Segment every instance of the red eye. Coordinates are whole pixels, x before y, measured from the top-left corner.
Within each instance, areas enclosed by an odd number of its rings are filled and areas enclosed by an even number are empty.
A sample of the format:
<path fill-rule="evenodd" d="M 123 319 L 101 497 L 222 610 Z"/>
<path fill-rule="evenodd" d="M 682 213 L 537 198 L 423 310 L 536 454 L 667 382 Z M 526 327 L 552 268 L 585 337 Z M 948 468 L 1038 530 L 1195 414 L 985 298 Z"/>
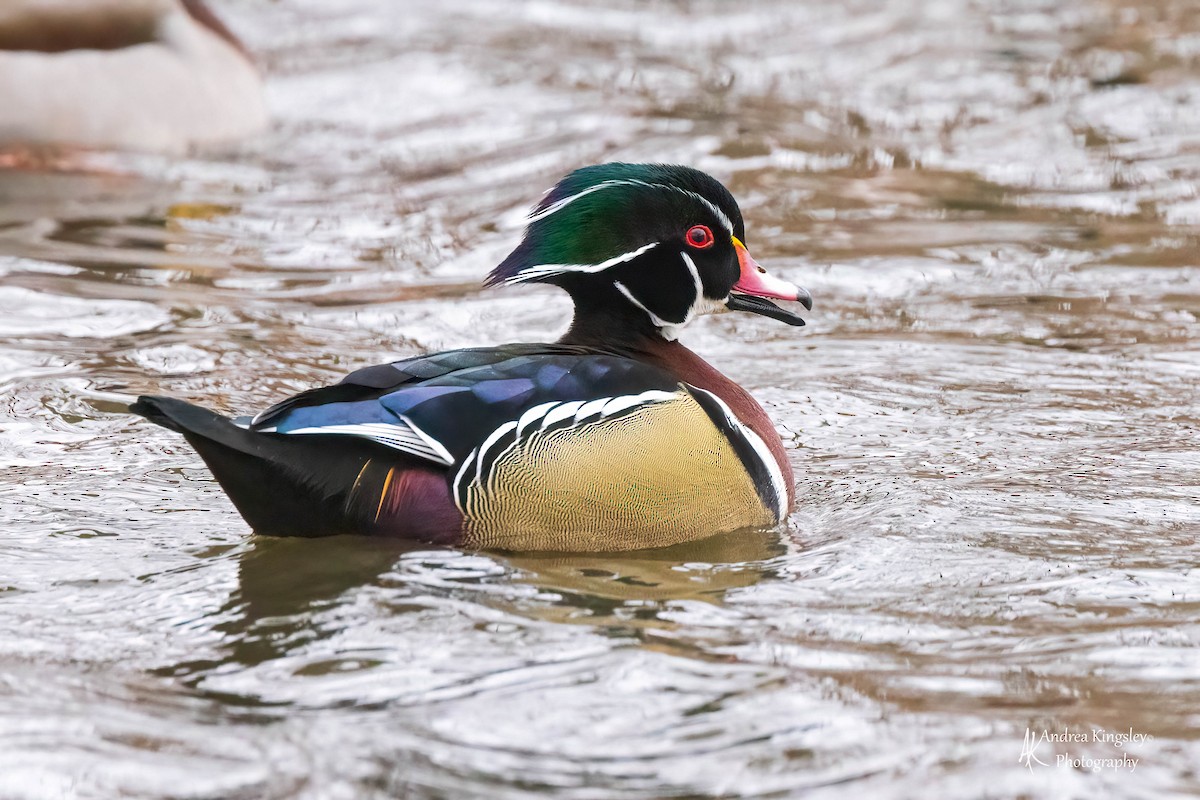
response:
<path fill-rule="evenodd" d="M 699 249 L 705 249 L 712 246 L 715 241 L 712 232 L 707 226 L 701 225 L 695 225 L 688 230 L 686 236 L 687 243 L 694 248 Z"/>

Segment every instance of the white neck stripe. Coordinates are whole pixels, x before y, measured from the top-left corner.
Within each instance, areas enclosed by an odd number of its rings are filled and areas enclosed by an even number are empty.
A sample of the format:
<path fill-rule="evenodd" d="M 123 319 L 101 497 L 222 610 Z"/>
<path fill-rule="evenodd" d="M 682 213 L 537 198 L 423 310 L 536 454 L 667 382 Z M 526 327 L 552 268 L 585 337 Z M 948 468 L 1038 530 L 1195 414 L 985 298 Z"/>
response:
<path fill-rule="evenodd" d="M 626 285 L 618 281 L 614 281 L 614 286 L 632 303 L 647 315 L 666 340 L 673 341 L 677 339 L 681 328 L 700 315 L 720 310 L 724 307 L 724 302 L 710 299 L 703 294 L 703 286 L 698 269 L 689 255 L 685 251 L 680 254 L 688 271 L 692 276 L 695 292 L 695 296 L 687 311 L 683 320 L 679 322 L 669 322 L 657 315 L 636 298 Z"/>
<path fill-rule="evenodd" d="M 633 295 L 631 291 L 622 283 L 618 281 L 613 284 L 629 301 L 649 316 L 653 324 L 660 328 L 673 327 L 683 323 L 672 323 L 663 319 L 649 309 Z"/>

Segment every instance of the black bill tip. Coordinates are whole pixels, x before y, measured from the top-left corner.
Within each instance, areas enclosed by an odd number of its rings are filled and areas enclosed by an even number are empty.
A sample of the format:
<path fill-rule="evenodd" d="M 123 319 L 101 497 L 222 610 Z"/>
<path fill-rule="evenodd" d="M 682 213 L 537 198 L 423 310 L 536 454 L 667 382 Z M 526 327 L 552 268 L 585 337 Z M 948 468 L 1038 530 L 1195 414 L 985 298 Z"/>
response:
<path fill-rule="evenodd" d="M 800 302 L 804 307 L 807 310 L 811 311 L 813 306 L 813 300 L 811 295 L 807 290 L 802 287 L 798 287 L 798 294 L 796 301 Z"/>

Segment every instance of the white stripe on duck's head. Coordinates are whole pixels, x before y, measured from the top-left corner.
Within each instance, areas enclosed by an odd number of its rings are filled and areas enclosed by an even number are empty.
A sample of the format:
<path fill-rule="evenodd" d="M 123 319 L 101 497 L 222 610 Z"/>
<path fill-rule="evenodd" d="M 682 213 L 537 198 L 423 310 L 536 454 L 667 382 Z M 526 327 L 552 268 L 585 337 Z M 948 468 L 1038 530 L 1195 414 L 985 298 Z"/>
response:
<path fill-rule="evenodd" d="M 679 329 L 700 314 L 726 309 L 750 311 L 794 325 L 804 325 L 802 318 L 775 305 L 765 298 L 797 301 L 811 309 L 811 298 L 805 289 L 767 275 L 744 248 L 744 222 L 734 197 L 720 182 L 699 170 L 677 165 L 611 163 L 580 168 L 560 181 L 531 212 L 523 241 L 489 276 L 486 285 L 538 282 L 559 285 L 571 294 L 577 309 L 603 301 L 630 304 L 643 313 L 665 339 L 675 340 Z"/>

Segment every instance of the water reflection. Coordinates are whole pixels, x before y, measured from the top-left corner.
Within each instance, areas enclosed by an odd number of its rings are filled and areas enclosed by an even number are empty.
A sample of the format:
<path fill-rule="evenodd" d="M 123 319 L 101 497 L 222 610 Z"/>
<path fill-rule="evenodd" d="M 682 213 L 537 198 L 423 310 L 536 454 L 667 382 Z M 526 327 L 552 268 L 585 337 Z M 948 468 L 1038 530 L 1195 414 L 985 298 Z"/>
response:
<path fill-rule="evenodd" d="M 427 595 L 485 602 L 514 614 L 538 620 L 602 626 L 612 636 L 635 636 L 644 627 L 675 627 L 673 622 L 658 615 L 677 601 L 699 601 L 720 605 L 727 593 L 772 576 L 772 560 L 786 551 L 777 531 L 741 531 L 665 549 L 600 556 L 588 554 L 507 555 L 469 554 L 451 550 L 428 550 L 417 544 L 344 535 L 311 540 L 256 537 L 236 551 L 237 585 L 225 603 L 212 614 L 213 628 L 226 644 L 219 656 L 162 667 L 157 672 L 196 683 L 212 670 L 227 671 L 230 663 L 251 667 L 301 651 L 310 642 L 335 636 L 344 624 L 338 607 L 353 605 L 356 595 L 375 588 L 390 615 L 419 611 L 424 607 L 412 597 Z M 228 547 L 213 550 L 211 557 L 226 557 Z"/>

